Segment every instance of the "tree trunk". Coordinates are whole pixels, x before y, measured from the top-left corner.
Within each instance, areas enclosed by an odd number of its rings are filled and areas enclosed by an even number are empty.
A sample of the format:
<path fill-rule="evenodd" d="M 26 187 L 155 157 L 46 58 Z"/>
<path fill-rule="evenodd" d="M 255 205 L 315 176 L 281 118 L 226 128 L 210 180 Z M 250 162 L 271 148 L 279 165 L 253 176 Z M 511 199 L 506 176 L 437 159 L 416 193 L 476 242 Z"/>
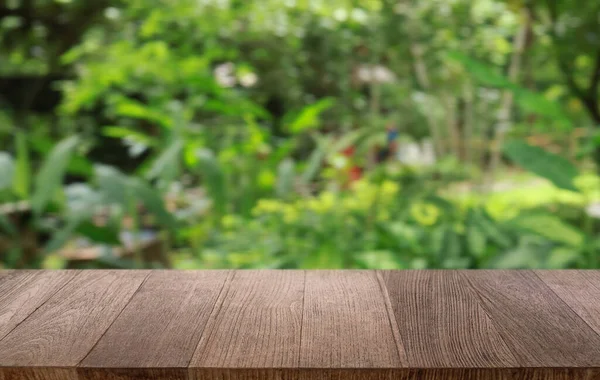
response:
<path fill-rule="evenodd" d="M 412 43 L 410 49 L 413 60 L 413 67 L 418 85 L 425 91 L 429 91 L 431 88 L 427 68 L 422 58 L 422 50 L 419 45 Z M 436 153 L 437 158 L 445 155 L 445 148 L 442 139 L 442 133 L 435 117 L 430 113 L 426 111 L 425 116 Z"/>
<path fill-rule="evenodd" d="M 500 110 L 498 114 L 498 122 L 495 128 L 495 138 L 491 145 L 491 153 L 490 162 L 488 170 L 488 185 L 492 186 L 498 169 L 499 169 L 502 156 L 502 147 L 506 133 L 511 128 L 512 109 L 514 101 L 514 95 L 512 91 L 508 89 L 503 92 Z M 521 67 L 522 58 L 526 45 L 528 32 L 532 21 L 532 16 L 530 11 L 527 7 L 523 7 L 522 12 L 522 24 L 515 38 L 513 46 L 513 52 L 509 66 L 508 77 L 511 82 L 516 83 L 518 80 Z"/>

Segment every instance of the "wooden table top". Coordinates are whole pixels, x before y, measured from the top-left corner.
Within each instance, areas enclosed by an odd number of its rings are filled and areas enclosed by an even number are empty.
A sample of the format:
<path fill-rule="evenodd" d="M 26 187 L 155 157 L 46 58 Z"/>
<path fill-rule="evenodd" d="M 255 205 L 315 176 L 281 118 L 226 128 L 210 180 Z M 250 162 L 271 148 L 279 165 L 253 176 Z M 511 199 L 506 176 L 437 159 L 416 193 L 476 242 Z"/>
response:
<path fill-rule="evenodd" d="M 163 271 L 89 271 L 0 271 L 0 380 L 143 379 L 251 380 L 256 379 L 352 379 L 356 380 L 513 379 L 600 380 L 600 271 Z"/>

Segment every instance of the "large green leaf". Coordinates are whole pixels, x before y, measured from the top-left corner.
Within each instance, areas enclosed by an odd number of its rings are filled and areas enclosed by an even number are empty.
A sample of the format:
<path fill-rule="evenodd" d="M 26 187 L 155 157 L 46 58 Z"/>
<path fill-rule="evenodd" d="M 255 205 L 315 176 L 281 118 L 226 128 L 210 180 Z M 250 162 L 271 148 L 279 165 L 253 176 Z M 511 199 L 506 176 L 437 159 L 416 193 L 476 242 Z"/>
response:
<path fill-rule="evenodd" d="M 116 110 L 117 115 L 131 118 L 145 120 L 156 123 L 163 127 L 168 128 L 172 127 L 173 122 L 172 121 L 168 114 L 162 112 L 150 106 L 134 100 L 121 96 L 114 98 L 117 99 Z"/>
<path fill-rule="evenodd" d="M 133 142 L 147 146 L 155 146 L 157 143 L 157 139 L 151 136 L 129 128 L 117 126 L 106 126 L 102 128 L 102 132 L 104 136 L 121 139 L 127 139 Z"/>
<path fill-rule="evenodd" d="M 86 177 L 91 177 L 93 174 L 94 168 L 92 163 L 85 157 L 74 155 L 71 158 L 67 168 L 67 172 L 70 173 Z M 49 137 L 36 136 L 36 138 L 30 142 L 32 150 L 44 155 L 45 156 L 49 154 L 55 146 L 56 142 Z"/>
<path fill-rule="evenodd" d="M 78 215 L 68 219 L 66 222 L 65 226 L 64 226 L 53 234 L 49 242 L 45 245 L 44 249 L 45 253 L 51 253 L 56 251 L 60 249 L 66 245 L 72 238 L 77 228 L 82 221 L 82 216 Z"/>
<path fill-rule="evenodd" d="M 77 135 L 66 139 L 58 143 L 56 147 L 52 150 L 43 163 L 39 171 L 35 177 L 35 187 L 31 199 L 31 205 L 32 209 L 37 215 L 41 214 L 49 202 L 56 195 L 56 191 L 62 186 L 63 179 L 67 169 L 67 167 L 79 141 Z"/>
<path fill-rule="evenodd" d="M 104 244 L 109 245 L 116 245 L 120 244 L 119 233 L 118 229 L 113 226 L 100 226 L 96 225 L 89 221 L 84 221 L 76 228 L 76 233 L 85 237 L 96 243 Z"/>
<path fill-rule="evenodd" d="M 331 137 L 326 136 L 324 137 L 317 137 L 317 146 L 311 154 L 309 158 L 301 178 L 304 184 L 307 185 L 311 183 L 315 179 L 319 173 L 321 169 L 326 156 L 329 152 L 332 141 Z"/>
<path fill-rule="evenodd" d="M 505 76 L 501 74 L 490 65 L 471 58 L 459 52 L 454 51 L 447 54 L 448 58 L 461 63 L 468 73 L 472 77 L 478 82 L 483 85 L 500 88 L 509 88 L 513 89 L 514 85 Z"/>
<path fill-rule="evenodd" d="M 128 182 L 128 177 L 113 167 L 102 165 L 96 165 L 95 170 L 96 180 L 105 203 L 111 205 L 116 205 L 122 208 L 122 210 L 127 210 L 129 206 L 130 198 Z"/>
<path fill-rule="evenodd" d="M 585 240 L 585 235 L 580 231 L 570 225 L 565 223 L 559 218 L 551 214 L 523 214 L 512 220 L 511 223 L 523 230 L 528 230 L 546 238 L 552 241 L 562 243 L 574 247 L 578 247 L 582 246 Z"/>
<path fill-rule="evenodd" d="M 288 128 L 290 132 L 296 134 L 318 127 L 320 124 L 320 115 L 333 106 L 335 102 L 333 98 L 324 98 L 315 103 L 305 107 L 300 112 L 290 123 Z"/>
<path fill-rule="evenodd" d="M 16 167 L 14 172 L 13 189 L 16 195 L 20 196 L 23 199 L 28 199 L 30 194 L 31 182 L 31 171 L 29 157 L 29 148 L 28 150 L 26 135 L 22 132 L 17 132 L 15 137 L 16 149 Z"/>
<path fill-rule="evenodd" d="M 165 184 L 169 184 L 177 178 L 180 172 L 181 155 L 184 145 L 183 140 L 179 138 L 175 138 L 165 149 L 151 164 L 145 177 L 151 180 L 154 179 L 160 179 Z"/>
<path fill-rule="evenodd" d="M 509 90 L 515 95 L 515 101 L 518 106 L 525 111 L 548 117 L 557 120 L 566 121 L 568 118 L 565 112 L 560 105 L 548 99 L 542 94 L 530 90 L 510 81 L 508 78 L 501 74 L 491 65 L 471 58 L 459 52 L 450 52 L 447 57 L 462 64 L 471 77 L 480 85 Z"/>
<path fill-rule="evenodd" d="M 160 193 L 143 180 L 136 178 L 131 178 L 130 181 L 131 190 L 137 200 L 141 202 L 149 212 L 155 216 L 156 220 L 160 225 L 173 230 L 177 225 L 176 220 L 173 215 L 166 208 L 165 203 Z"/>
<path fill-rule="evenodd" d="M 577 168 L 570 162 L 566 159 L 562 157 L 544 150 L 542 148 L 530 145 L 521 140 L 513 140 L 505 143 L 503 147 L 504 153 L 514 162 L 526 170 L 548 180 L 558 187 L 564 189 L 574 191 L 579 191 L 574 185 L 574 180 L 579 174 Z"/>
<path fill-rule="evenodd" d="M 4 152 L 0 152 L 0 191 L 11 187 L 12 185 L 15 169 L 14 162 L 12 158 L 8 153 Z"/>

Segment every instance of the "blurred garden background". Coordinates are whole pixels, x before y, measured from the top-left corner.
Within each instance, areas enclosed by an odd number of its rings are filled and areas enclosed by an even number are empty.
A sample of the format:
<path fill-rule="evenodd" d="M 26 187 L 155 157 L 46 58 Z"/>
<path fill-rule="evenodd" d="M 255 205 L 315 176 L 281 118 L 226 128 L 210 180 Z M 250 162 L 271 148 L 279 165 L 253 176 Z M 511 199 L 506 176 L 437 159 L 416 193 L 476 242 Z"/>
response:
<path fill-rule="evenodd" d="M 600 3 L 594 1 L 546 0 L 4 0 L 0 5 L 0 268 L 600 268 Z"/>

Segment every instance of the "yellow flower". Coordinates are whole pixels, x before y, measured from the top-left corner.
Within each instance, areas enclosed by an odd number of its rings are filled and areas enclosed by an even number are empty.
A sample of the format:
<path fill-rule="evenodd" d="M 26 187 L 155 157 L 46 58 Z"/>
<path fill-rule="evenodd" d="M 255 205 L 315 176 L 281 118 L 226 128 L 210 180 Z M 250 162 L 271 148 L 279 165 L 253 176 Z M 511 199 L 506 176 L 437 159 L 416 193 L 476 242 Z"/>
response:
<path fill-rule="evenodd" d="M 436 223 L 440 215 L 440 210 L 434 205 L 430 203 L 414 203 L 411 208 L 411 214 L 415 221 L 420 224 L 424 226 L 430 226 Z"/>

